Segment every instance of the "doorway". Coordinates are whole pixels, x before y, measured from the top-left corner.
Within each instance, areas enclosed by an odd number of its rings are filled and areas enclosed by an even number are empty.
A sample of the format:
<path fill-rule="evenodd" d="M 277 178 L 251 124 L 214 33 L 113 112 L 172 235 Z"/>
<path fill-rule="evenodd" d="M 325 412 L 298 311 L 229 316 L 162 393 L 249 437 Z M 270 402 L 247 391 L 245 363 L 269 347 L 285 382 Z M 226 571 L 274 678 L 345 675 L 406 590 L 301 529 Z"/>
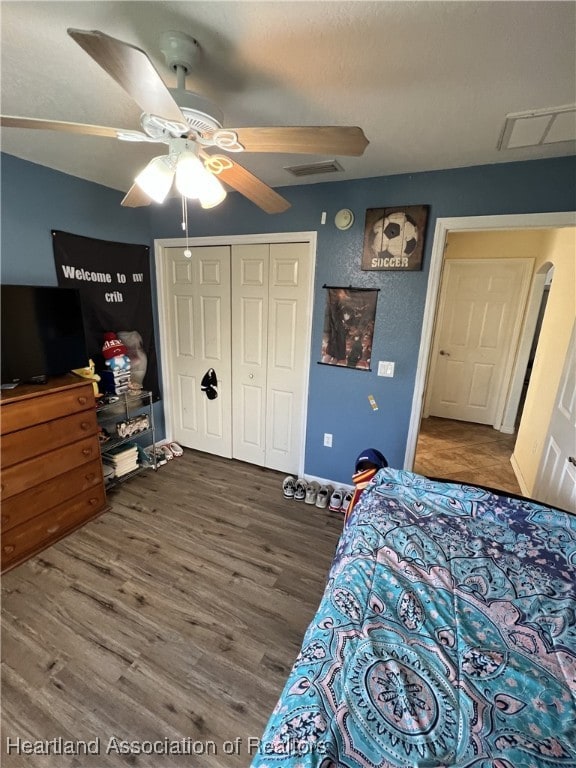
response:
<path fill-rule="evenodd" d="M 315 233 L 292 233 L 188 239 L 192 258 L 184 257 L 184 240 L 165 240 L 156 242 L 156 263 L 165 417 L 167 438 L 180 442 L 185 447 L 247 461 L 284 472 L 299 473 L 303 472 L 310 346 L 312 290 L 316 248 Z M 201 384 L 211 370 L 216 382 L 213 391 L 206 391 Z"/>
<path fill-rule="evenodd" d="M 415 466 L 416 452 L 424 403 L 437 310 L 446 247 L 449 233 L 456 232 L 461 234 L 486 231 L 527 230 L 573 227 L 574 221 L 574 213 L 546 213 L 509 216 L 492 216 L 437 220 L 428 283 L 427 299 L 426 303 L 412 409 L 404 466 L 408 469 L 422 470 Z M 506 452 L 510 451 L 510 445 L 506 446 L 506 441 L 510 439 L 510 435 L 504 435 L 489 427 L 484 427 L 485 433 L 475 442 L 478 446 L 483 441 L 498 439 L 503 445 Z M 474 482 L 472 472 L 485 460 L 472 458 L 465 466 L 470 466 L 470 476 L 460 478 L 464 481 Z M 459 450 L 462 456 L 462 448 L 455 449 L 454 443 L 448 452 L 449 466 L 455 466 L 455 450 Z M 518 481 L 522 493 L 528 493 L 519 476 Z M 454 429 L 462 431 L 464 424 L 454 425 Z M 446 473 L 438 472 L 432 473 L 429 468 L 427 474 L 435 474 L 439 476 Z M 509 460 L 501 461 L 508 471 Z M 526 354 L 526 360 L 532 338 L 530 337 Z M 504 488 L 503 478 L 497 484 Z M 495 482 L 489 483 L 480 483 L 494 486 Z M 476 454 L 481 455 L 478 448 Z M 518 475 L 514 466 L 514 474 Z"/>

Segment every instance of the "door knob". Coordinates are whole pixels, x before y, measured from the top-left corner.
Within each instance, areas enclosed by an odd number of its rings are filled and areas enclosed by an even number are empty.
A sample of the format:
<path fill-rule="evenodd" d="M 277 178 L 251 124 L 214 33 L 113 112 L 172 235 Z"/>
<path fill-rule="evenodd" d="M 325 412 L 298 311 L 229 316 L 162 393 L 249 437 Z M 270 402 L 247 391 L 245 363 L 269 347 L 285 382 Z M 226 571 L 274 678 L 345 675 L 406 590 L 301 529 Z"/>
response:
<path fill-rule="evenodd" d="M 572 465 L 576 466 L 576 458 L 572 456 L 570 456 L 569 458 L 568 456 L 568 460 Z"/>
<path fill-rule="evenodd" d="M 252 374 L 249 374 L 248 378 L 251 379 L 255 378 L 254 377 L 254 374 L 250 373 Z"/>
<path fill-rule="evenodd" d="M 440 355 L 445 356 L 450 356 L 450 353 L 445 351 L 446 350 L 440 350 L 439 353 Z"/>

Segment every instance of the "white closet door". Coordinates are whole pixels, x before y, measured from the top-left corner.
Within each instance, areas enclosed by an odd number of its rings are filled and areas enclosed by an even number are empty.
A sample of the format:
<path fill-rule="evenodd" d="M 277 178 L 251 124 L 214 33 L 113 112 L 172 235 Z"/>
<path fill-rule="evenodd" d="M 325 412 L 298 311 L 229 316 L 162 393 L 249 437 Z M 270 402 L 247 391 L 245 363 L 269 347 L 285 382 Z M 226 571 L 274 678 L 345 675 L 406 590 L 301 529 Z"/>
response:
<path fill-rule="evenodd" d="M 282 243 L 232 246 L 232 259 L 233 457 L 242 460 L 285 472 L 296 473 L 303 448 L 305 379 L 310 306 L 309 290 L 310 270 L 308 243 Z"/>
<path fill-rule="evenodd" d="M 183 248 L 165 248 L 164 281 L 169 307 L 167 336 L 174 346 L 165 358 L 169 363 L 168 379 L 173 413 L 173 438 L 183 446 L 227 457 L 232 456 L 231 423 L 231 346 L 230 323 L 230 246 L 192 247 L 192 258 L 188 259 L 183 255 Z M 209 400 L 201 390 L 201 379 L 210 368 L 214 368 L 218 380 L 218 398 Z"/>
<path fill-rule="evenodd" d="M 300 455 L 303 449 L 305 380 L 304 372 L 308 369 L 309 362 L 307 358 L 309 318 L 310 313 L 309 296 L 310 267 L 308 243 L 280 243 L 270 245 L 268 330 L 268 361 L 266 427 L 266 467 L 291 473 L 297 473 Z"/>
<path fill-rule="evenodd" d="M 232 407 L 233 439 L 232 456 L 237 459 L 266 466 L 266 418 L 268 347 L 268 306 L 269 244 L 250 244 L 232 246 L 232 356 L 233 386 Z"/>

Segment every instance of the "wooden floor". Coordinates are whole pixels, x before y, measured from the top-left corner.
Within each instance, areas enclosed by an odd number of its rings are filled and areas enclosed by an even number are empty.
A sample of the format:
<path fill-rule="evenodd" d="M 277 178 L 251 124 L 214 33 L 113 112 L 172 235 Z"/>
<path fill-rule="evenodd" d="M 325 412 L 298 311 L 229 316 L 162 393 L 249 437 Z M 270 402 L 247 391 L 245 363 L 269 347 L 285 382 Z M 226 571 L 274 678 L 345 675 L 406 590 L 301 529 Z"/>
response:
<path fill-rule="evenodd" d="M 422 419 L 415 457 L 414 471 L 420 474 L 482 485 L 518 494 L 522 493 L 510 463 L 510 457 L 513 452 L 516 436 L 502 433 L 489 426 L 435 417 Z"/>
<path fill-rule="evenodd" d="M 303 634 L 318 605 L 342 525 L 341 516 L 281 497 L 282 474 L 188 450 L 154 472 L 149 469 L 109 494 L 112 510 L 2 578 L 2 736 L 0 764 L 5 768 L 101 768 L 126 765 L 154 768 L 248 766 L 251 760 L 246 739 L 260 736 L 300 647 Z M 89 741 L 101 754 L 53 756 L 7 754 L 7 737 L 14 745 L 16 739 Z M 187 739 L 186 748 L 198 756 L 105 754 L 113 739 L 143 742 Z"/>

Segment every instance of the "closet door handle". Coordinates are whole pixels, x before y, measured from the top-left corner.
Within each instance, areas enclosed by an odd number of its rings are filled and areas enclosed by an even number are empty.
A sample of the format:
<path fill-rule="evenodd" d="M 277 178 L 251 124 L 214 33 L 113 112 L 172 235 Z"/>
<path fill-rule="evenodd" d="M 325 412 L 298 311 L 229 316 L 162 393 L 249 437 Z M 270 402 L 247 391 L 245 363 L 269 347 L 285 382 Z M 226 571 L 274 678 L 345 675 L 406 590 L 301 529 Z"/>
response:
<path fill-rule="evenodd" d="M 450 353 L 445 351 L 446 350 L 440 350 L 439 353 L 442 356 L 450 356 Z"/>
<path fill-rule="evenodd" d="M 575 466 L 576 466 L 576 458 L 572 456 L 571 456 L 569 457 L 568 458 L 568 462 Z"/>

